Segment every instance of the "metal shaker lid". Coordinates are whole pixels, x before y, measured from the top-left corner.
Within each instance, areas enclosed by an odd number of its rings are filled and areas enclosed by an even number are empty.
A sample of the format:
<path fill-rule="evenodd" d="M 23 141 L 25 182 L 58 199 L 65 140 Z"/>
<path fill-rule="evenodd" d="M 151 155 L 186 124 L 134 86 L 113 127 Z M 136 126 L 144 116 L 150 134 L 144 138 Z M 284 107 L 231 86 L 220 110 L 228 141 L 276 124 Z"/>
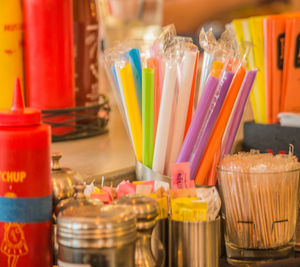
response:
<path fill-rule="evenodd" d="M 95 207 L 103 205 L 103 204 L 100 200 L 91 198 L 87 198 L 84 194 L 85 185 L 81 184 L 74 186 L 75 192 L 74 196 L 71 198 L 61 200 L 56 206 L 54 211 L 56 216 L 57 217 L 59 213 L 69 208 L 82 207 Z"/>
<path fill-rule="evenodd" d="M 149 197 L 143 195 L 135 194 L 137 195 L 131 194 L 133 195 L 128 195 L 121 198 L 114 203 L 130 206 L 132 207 L 136 216 L 137 220 L 137 228 L 138 230 L 147 229 L 154 227 L 158 214 L 159 206 L 157 201 Z"/>
<path fill-rule="evenodd" d="M 74 194 L 74 186 L 83 183 L 83 178 L 79 173 L 72 170 L 68 168 L 62 167 L 61 167 L 59 162 L 63 154 L 55 152 L 57 153 L 52 153 L 52 160 L 51 173 L 53 190 L 54 202 L 54 207 L 56 206 L 59 201 L 67 198 L 71 198 Z"/>
<path fill-rule="evenodd" d="M 129 207 L 121 205 L 107 205 L 103 206 L 94 207 L 90 206 L 80 206 L 70 207 L 64 210 L 59 214 L 57 222 L 58 228 L 57 232 L 58 234 L 58 243 L 61 245 L 74 248 L 108 248 L 120 246 L 134 242 L 136 239 L 136 222 L 135 215 L 132 209 Z"/>

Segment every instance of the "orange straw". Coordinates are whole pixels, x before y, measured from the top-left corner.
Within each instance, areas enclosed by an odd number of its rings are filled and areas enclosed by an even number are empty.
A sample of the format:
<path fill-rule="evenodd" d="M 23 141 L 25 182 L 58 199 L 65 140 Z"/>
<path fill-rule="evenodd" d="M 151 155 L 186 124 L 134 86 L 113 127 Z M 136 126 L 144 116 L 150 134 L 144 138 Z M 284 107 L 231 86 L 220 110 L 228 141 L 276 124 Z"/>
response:
<path fill-rule="evenodd" d="M 210 186 L 214 186 L 216 185 L 217 177 L 217 166 L 219 162 L 221 149 L 221 143 L 220 143 L 217 149 L 217 151 L 214 156 L 211 168 L 210 169 L 208 174 L 207 181 L 206 185 Z"/>
<path fill-rule="evenodd" d="M 195 64 L 193 78 L 192 86 L 190 96 L 188 111 L 186 123 L 185 127 L 184 138 L 185 138 L 187 132 L 190 125 L 191 120 L 193 113 L 194 100 L 195 88 L 196 81 L 197 71 L 199 52 L 197 52 Z"/>
<path fill-rule="evenodd" d="M 221 144 L 222 138 L 228 121 L 236 99 L 238 95 L 241 86 L 246 73 L 245 68 L 241 65 L 238 69 L 234 77 L 229 89 L 218 117 L 211 136 L 209 140 L 197 173 L 195 179 L 195 183 L 199 185 L 203 184 L 204 181 L 212 164 L 214 156 L 218 148 Z"/>
<path fill-rule="evenodd" d="M 161 98 L 161 94 L 159 80 L 159 63 L 157 59 L 155 58 L 149 58 L 147 61 L 147 66 L 148 68 L 152 68 L 154 71 L 154 125 L 153 130 L 154 142 L 155 144 L 155 139 L 156 135 L 158 118 L 159 114 L 160 104 Z"/>

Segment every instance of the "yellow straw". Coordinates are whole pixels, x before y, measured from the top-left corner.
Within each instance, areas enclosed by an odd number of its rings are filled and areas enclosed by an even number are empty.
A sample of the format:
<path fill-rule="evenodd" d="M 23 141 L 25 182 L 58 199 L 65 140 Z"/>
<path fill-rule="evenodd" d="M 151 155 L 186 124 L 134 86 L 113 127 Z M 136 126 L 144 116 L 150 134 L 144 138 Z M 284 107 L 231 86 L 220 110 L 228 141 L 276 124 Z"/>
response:
<path fill-rule="evenodd" d="M 263 21 L 264 17 L 251 17 L 248 21 L 250 29 L 250 32 L 253 44 L 254 44 L 253 49 L 254 58 L 255 64 L 259 70 L 257 74 L 256 82 L 258 85 L 258 91 L 257 96 L 259 112 L 258 113 L 258 123 L 267 123 L 266 101 L 265 86 L 265 82 L 264 51 L 263 28 Z"/>
<path fill-rule="evenodd" d="M 252 43 L 251 37 L 248 28 L 245 28 L 243 24 L 248 22 L 247 21 L 246 19 L 236 19 L 238 20 L 233 20 L 232 24 L 235 32 L 236 33 L 237 41 L 240 46 L 246 41 Z M 259 118 L 257 105 L 258 104 L 258 100 L 256 100 L 254 91 L 255 92 L 256 92 L 260 89 L 258 89 L 258 85 L 255 81 L 253 88 L 250 92 L 250 101 L 252 109 L 255 122 L 258 122 L 258 116 Z M 251 50 L 248 55 L 247 58 L 247 65 L 248 69 L 252 69 L 256 68 L 254 61 L 253 51 Z"/>
<path fill-rule="evenodd" d="M 130 64 L 127 64 L 125 67 L 120 69 L 120 74 L 124 92 L 125 100 L 127 108 L 130 125 L 131 129 L 136 157 L 138 161 L 142 162 L 142 126 L 136 94 L 135 90 L 132 70 Z"/>

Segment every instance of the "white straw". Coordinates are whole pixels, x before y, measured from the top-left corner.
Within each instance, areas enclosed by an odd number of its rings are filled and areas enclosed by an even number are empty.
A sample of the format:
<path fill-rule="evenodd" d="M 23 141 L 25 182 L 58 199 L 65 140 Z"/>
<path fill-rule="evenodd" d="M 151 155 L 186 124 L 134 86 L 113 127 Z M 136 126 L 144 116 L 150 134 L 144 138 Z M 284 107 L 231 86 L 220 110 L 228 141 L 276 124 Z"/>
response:
<path fill-rule="evenodd" d="M 165 74 L 163 84 L 161 101 L 159 114 L 157 128 L 155 143 L 152 167 L 153 171 L 163 174 L 165 163 L 167 146 L 171 120 L 173 99 L 175 90 L 177 73 L 176 63 L 175 60 L 170 60 L 166 62 L 165 69 Z"/>
<path fill-rule="evenodd" d="M 166 162 L 165 171 L 166 174 L 169 175 L 171 174 L 171 164 L 175 163 L 181 148 L 183 141 L 186 121 L 191 89 L 192 85 L 196 56 L 196 52 L 186 51 L 184 55 L 183 60 L 181 71 L 181 79 L 179 88 L 176 108 L 175 113 L 175 118 L 173 128 L 173 135 L 171 138 L 170 153 L 168 153 L 168 161 Z"/>

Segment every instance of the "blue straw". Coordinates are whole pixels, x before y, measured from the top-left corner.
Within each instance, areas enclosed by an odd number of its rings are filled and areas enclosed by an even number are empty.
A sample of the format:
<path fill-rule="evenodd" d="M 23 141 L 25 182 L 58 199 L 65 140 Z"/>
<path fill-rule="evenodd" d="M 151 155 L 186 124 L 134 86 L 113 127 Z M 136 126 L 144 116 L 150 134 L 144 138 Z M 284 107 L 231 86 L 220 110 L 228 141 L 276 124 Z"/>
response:
<path fill-rule="evenodd" d="M 140 114 L 142 113 L 142 70 L 140 54 L 139 50 L 136 48 L 134 48 L 127 52 L 129 58 L 129 62 L 130 64 L 132 69 L 135 87 L 138 103 Z"/>
<path fill-rule="evenodd" d="M 111 68 L 111 69 L 115 82 L 116 86 L 117 84 L 118 91 L 120 94 L 120 88 L 117 77 L 116 72 L 115 66 L 113 64 Z"/>

